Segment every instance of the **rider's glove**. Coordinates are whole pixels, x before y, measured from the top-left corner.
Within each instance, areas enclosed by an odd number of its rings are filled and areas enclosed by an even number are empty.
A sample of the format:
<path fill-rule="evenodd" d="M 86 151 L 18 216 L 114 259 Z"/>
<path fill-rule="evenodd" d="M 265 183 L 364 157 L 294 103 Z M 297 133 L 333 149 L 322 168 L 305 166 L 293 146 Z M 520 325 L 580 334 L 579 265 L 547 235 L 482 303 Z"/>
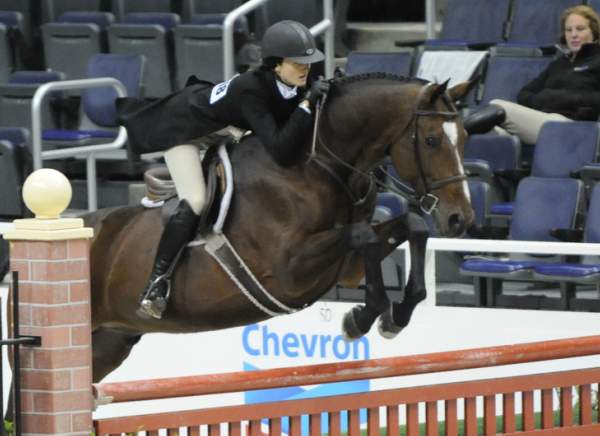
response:
<path fill-rule="evenodd" d="M 312 83 L 309 90 L 305 93 L 305 98 L 309 103 L 311 107 L 314 107 L 319 99 L 326 95 L 329 91 L 330 86 L 329 82 L 321 78 L 319 78 Z"/>

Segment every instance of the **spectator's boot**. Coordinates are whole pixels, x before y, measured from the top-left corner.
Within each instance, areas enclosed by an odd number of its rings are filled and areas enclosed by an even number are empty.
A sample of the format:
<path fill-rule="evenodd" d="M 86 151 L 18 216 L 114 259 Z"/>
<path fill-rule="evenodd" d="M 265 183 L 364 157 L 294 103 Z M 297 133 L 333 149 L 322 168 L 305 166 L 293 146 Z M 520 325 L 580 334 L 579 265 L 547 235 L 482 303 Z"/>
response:
<path fill-rule="evenodd" d="M 171 277 L 181 253 L 187 243 L 193 236 L 198 224 L 198 217 L 191 208 L 186 200 L 181 200 L 166 224 L 160 239 L 151 275 L 148 283 L 140 296 L 140 306 L 136 313 L 142 318 L 148 319 L 149 317 L 160 319 L 166 308 L 171 288 Z"/>
<path fill-rule="evenodd" d="M 481 134 L 486 133 L 504 122 L 506 118 L 506 114 L 503 108 L 498 105 L 491 104 L 475 112 L 466 117 L 463 122 L 465 129 L 469 135 L 474 134 Z"/>

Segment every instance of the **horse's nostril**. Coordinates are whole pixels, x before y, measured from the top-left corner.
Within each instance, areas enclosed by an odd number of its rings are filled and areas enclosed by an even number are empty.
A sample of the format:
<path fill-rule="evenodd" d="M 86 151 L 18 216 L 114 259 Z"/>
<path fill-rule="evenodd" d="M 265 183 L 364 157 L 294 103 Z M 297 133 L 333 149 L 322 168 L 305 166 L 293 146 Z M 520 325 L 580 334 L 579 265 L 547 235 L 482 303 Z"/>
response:
<path fill-rule="evenodd" d="M 448 226 L 452 234 L 456 236 L 464 234 L 465 228 L 465 222 L 464 217 L 460 214 L 456 213 L 449 216 L 448 222 Z"/>

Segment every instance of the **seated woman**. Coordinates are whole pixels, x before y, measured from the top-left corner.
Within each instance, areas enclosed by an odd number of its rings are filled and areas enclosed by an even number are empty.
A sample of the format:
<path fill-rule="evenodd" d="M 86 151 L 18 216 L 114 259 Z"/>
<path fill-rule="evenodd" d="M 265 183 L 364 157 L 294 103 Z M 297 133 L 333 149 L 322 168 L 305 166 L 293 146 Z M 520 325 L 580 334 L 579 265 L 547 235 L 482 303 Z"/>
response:
<path fill-rule="evenodd" d="M 565 10 L 561 17 L 561 43 L 567 46 L 556 60 L 552 61 L 542 73 L 519 92 L 516 103 L 499 99 L 491 101 L 489 106 L 465 118 L 465 128 L 469 134 L 486 132 L 497 126 L 496 130 L 502 133 L 508 132 L 517 136 L 525 143 L 534 144 L 537 140 L 539 132 L 545 121 L 596 120 L 600 112 L 600 19 L 593 9 L 585 5 L 578 5 Z"/>

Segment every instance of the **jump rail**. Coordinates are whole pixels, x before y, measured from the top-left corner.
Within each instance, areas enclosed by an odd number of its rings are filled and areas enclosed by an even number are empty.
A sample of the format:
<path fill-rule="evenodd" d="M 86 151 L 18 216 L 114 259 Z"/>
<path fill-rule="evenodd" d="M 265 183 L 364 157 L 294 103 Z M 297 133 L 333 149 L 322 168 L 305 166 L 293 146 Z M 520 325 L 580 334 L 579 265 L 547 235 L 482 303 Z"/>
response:
<path fill-rule="evenodd" d="M 417 355 L 295 367 L 245 372 L 244 371 L 212 375 L 206 375 L 95 384 L 93 387 L 95 399 L 100 403 L 136 401 L 233 392 L 367 379 L 372 379 L 476 368 L 541 361 L 600 354 L 600 335 L 575 338 L 500 346 Z"/>
<path fill-rule="evenodd" d="M 379 435 L 380 409 L 384 409 L 389 436 L 398 436 L 399 406 L 406 406 L 407 436 L 419 435 L 419 403 L 425 403 L 426 435 L 438 435 L 438 402 L 444 402 L 446 435 L 456 435 L 458 426 L 458 401 L 464 397 L 465 436 L 477 435 L 477 397 L 483 398 L 484 423 L 485 435 L 497 434 L 496 395 L 503 395 L 502 431 L 507 434 L 600 435 L 600 424 L 592 421 L 592 386 L 600 381 L 600 368 L 588 369 L 418 387 L 404 388 L 328 397 L 164 413 L 127 417 L 100 419 L 95 422 L 97 435 L 165 429 L 169 431 L 185 427 L 190 435 L 198 434 L 200 426 L 207 425 L 209 436 L 221 434 L 221 423 L 227 423 L 227 435 L 238 436 L 242 425 L 248 424 L 250 436 L 262 434 L 261 420 L 269 419 L 269 434 L 281 434 L 282 418 L 289 417 L 290 434 L 300 435 L 302 428 L 302 415 L 309 415 L 309 435 L 321 435 L 322 413 L 326 413 L 330 435 L 340 435 L 340 421 L 347 411 L 348 435 L 360 435 L 360 408 L 368 411 L 367 435 Z M 116 383 L 96 384 L 93 389 L 98 403 L 134 401 L 244 391 L 260 389 L 390 377 L 551 360 L 600 354 L 600 335 L 567 339 L 409 356 L 256 371 Z M 535 428 L 534 391 L 539 391 L 542 405 L 541 433 Z M 553 388 L 560 388 L 560 424 L 554 429 Z M 522 392 L 522 427 L 517 429 L 515 407 L 516 392 Z M 573 388 L 579 392 L 579 412 L 574 421 Z"/>

